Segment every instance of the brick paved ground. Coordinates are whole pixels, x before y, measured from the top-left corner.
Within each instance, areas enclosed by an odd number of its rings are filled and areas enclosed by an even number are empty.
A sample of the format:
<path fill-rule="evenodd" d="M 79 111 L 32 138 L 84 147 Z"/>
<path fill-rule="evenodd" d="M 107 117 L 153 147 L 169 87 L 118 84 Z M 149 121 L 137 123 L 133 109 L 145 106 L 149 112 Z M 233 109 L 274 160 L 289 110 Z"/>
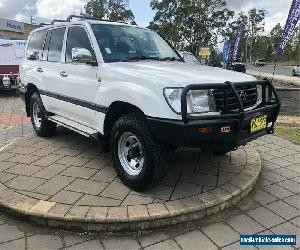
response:
<path fill-rule="evenodd" d="M 123 234 L 99 234 L 75 233 L 38 227 L 13 219 L 6 214 L 0 212 L 0 249 L 57 249 L 61 248 L 86 249 L 220 249 L 277 249 L 272 247 L 239 247 L 239 234 L 247 233 L 260 234 L 296 234 L 298 239 L 298 248 L 300 236 L 300 216 L 299 212 L 300 196 L 299 192 L 300 174 L 300 147 L 282 139 L 272 136 L 267 136 L 252 143 L 261 154 L 263 161 L 263 171 L 259 181 L 250 195 L 245 198 L 236 206 L 216 215 L 202 219 L 194 223 L 185 224 L 153 231 Z M 6 108 L 3 112 L 15 111 L 20 114 L 23 112 L 20 103 L 12 97 L 3 102 Z M 2 139 L 5 133 L 7 139 L 20 135 L 24 131 L 31 129 L 24 125 L 0 132 Z M 278 249 L 295 249 L 290 247 L 279 247 Z"/>

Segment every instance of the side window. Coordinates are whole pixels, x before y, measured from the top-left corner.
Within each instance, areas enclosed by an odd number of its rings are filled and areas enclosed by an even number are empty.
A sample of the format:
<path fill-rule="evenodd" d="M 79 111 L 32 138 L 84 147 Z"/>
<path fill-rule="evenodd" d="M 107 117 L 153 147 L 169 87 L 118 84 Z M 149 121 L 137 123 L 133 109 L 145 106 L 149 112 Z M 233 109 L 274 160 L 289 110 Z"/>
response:
<path fill-rule="evenodd" d="M 88 50 L 94 55 L 93 49 L 92 49 L 90 41 L 86 32 L 84 28 L 79 26 L 73 26 L 68 29 L 68 33 L 66 47 L 66 62 L 68 63 L 72 62 L 72 49 L 77 47 L 82 48 L 84 48 Z"/>
<path fill-rule="evenodd" d="M 28 47 L 26 53 L 26 58 L 30 60 L 38 60 L 42 53 L 44 41 L 46 34 L 47 30 L 42 30 L 40 31 L 34 32 L 30 37 L 28 44 Z"/>
<path fill-rule="evenodd" d="M 51 35 L 48 53 L 48 61 L 53 62 L 60 62 L 61 60 L 61 55 L 63 44 L 64 36 L 65 32 L 65 28 L 58 28 L 60 29 L 55 29 L 51 31 Z"/>

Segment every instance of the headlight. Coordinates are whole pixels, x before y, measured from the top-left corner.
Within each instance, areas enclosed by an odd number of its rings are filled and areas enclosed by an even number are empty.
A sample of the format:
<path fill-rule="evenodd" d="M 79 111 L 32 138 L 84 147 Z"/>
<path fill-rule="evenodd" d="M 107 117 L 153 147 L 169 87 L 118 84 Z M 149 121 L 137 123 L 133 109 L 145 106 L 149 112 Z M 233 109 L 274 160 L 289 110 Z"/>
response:
<path fill-rule="evenodd" d="M 187 97 L 187 112 L 190 113 L 200 113 L 215 112 L 216 110 L 215 104 L 209 90 L 192 90 L 188 92 Z M 169 105 L 173 111 L 179 114 L 181 113 L 181 99 L 182 89 L 180 88 L 166 88 L 164 91 L 164 95 Z"/>

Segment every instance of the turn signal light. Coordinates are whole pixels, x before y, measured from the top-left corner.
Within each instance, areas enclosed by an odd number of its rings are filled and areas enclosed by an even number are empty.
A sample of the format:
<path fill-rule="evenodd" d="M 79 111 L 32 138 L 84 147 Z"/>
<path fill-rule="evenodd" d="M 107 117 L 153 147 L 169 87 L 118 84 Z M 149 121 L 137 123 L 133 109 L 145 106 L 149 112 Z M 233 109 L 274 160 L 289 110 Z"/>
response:
<path fill-rule="evenodd" d="M 212 132 L 212 128 L 210 127 L 206 127 L 208 128 L 200 128 L 198 129 L 199 133 L 206 134 L 211 134 Z"/>

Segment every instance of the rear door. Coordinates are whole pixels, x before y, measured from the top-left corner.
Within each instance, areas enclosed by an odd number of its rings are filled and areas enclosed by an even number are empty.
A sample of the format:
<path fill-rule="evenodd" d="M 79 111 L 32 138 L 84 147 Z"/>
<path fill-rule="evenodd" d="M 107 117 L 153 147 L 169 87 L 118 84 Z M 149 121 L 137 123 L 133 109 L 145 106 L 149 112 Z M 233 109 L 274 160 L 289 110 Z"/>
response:
<path fill-rule="evenodd" d="M 88 50 L 93 56 L 95 62 L 96 60 L 95 53 L 88 33 L 84 27 L 80 25 L 68 26 L 68 29 L 66 39 L 65 52 L 63 56 L 63 63 L 60 70 L 61 74 L 61 79 L 64 83 L 60 89 L 62 94 L 68 99 L 68 103 L 64 105 L 65 113 L 72 119 L 91 128 L 95 128 L 94 124 L 95 118 L 95 110 L 97 110 L 97 106 L 95 103 L 97 93 L 100 86 L 97 80 L 97 66 L 93 66 L 89 64 L 74 62 L 72 60 L 72 48 L 83 48 Z"/>
<path fill-rule="evenodd" d="M 47 34 L 41 62 L 38 70 L 43 77 L 43 88 L 40 89 L 40 93 L 45 107 L 47 111 L 52 112 L 58 114 L 65 115 L 64 101 L 60 100 L 59 96 L 60 97 L 64 88 L 64 82 L 60 74 L 62 66 L 62 52 L 65 35 L 66 27 L 62 27 L 49 30 Z"/>

